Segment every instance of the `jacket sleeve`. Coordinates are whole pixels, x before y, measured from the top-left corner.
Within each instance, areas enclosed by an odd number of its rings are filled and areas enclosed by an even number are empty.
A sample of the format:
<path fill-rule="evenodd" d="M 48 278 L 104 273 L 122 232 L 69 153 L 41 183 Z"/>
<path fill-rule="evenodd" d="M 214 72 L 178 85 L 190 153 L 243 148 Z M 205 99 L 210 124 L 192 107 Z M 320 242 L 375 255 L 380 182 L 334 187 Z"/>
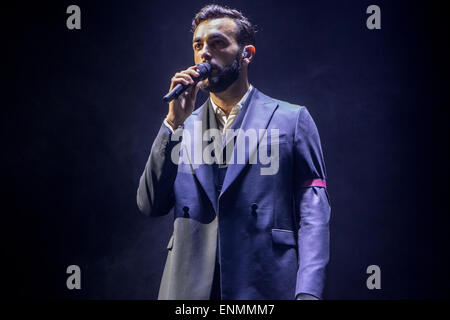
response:
<path fill-rule="evenodd" d="M 139 185 L 137 192 L 137 206 L 142 213 L 148 216 L 158 216 L 167 215 L 174 205 L 174 196 L 173 187 L 177 172 L 177 164 L 171 158 L 172 152 L 178 143 L 177 139 L 172 139 L 172 135 L 181 136 L 178 130 L 182 130 L 182 128 L 177 129 L 174 133 L 164 124 L 162 124 L 157 136 L 153 143 L 149 157 L 142 175 L 140 178 Z"/>
<path fill-rule="evenodd" d="M 294 143 L 294 161 L 295 211 L 296 217 L 299 222 L 298 239 L 298 266 L 296 289 L 296 296 L 300 294 L 310 294 L 321 299 L 325 280 L 325 269 L 329 259 L 329 224 L 331 209 L 326 186 L 326 172 L 318 130 L 311 116 L 305 107 L 301 107 L 299 111 L 296 125 Z"/>

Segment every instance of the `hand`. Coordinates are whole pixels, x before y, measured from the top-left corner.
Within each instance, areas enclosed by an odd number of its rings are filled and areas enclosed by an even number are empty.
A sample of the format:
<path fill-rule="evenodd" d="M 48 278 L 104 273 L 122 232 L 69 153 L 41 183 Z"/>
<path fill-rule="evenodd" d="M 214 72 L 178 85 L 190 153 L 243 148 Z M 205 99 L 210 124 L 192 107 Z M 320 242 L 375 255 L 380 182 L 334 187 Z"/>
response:
<path fill-rule="evenodd" d="M 169 92 L 177 85 L 180 83 L 186 85 L 192 85 L 176 99 L 172 100 L 169 104 L 169 109 L 168 113 L 166 117 L 167 122 L 171 125 L 174 131 L 179 126 L 183 124 L 187 117 L 193 112 L 195 105 L 196 97 L 201 84 L 201 80 L 194 85 L 193 77 L 198 77 L 200 74 L 196 70 L 196 66 L 193 66 L 185 70 L 177 73 L 176 73 L 171 80 L 171 84 L 169 90 Z"/>
<path fill-rule="evenodd" d="M 296 300 L 318 300 L 320 299 L 312 295 L 304 293 L 301 293 L 297 295 Z"/>

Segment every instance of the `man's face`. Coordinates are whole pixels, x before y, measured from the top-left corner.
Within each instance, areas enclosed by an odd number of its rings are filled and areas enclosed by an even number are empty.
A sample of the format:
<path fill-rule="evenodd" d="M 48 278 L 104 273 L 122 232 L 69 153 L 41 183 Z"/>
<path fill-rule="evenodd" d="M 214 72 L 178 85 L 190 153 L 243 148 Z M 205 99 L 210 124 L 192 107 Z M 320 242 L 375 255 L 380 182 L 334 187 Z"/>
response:
<path fill-rule="evenodd" d="M 227 89 L 239 77 L 241 62 L 241 51 L 236 40 L 237 25 L 231 18 L 220 18 L 218 19 L 208 20 L 200 23 L 194 33 L 193 40 L 194 59 L 196 64 L 207 62 L 211 65 L 212 69 L 211 75 L 202 82 L 201 89 L 210 92 L 221 92 Z"/>

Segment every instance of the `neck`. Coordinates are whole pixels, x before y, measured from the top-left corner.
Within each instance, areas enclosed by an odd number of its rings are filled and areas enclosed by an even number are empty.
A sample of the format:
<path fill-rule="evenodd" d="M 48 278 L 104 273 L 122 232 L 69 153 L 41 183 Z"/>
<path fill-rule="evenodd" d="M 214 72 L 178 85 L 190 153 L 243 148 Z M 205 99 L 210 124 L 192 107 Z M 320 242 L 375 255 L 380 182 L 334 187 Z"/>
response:
<path fill-rule="evenodd" d="M 225 91 L 217 93 L 210 93 L 210 96 L 214 103 L 224 111 L 227 116 L 228 116 L 232 109 L 242 98 L 248 90 L 249 86 L 248 79 L 243 77 L 240 77 L 229 87 Z"/>

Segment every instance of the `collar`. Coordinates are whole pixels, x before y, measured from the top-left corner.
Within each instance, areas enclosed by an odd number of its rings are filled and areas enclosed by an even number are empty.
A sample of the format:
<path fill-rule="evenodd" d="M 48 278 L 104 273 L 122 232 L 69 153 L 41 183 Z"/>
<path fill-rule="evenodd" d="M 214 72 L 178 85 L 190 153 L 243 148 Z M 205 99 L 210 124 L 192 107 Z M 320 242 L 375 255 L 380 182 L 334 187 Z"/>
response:
<path fill-rule="evenodd" d="M 253 88 L 254 87 L 250 84 L 248 89 L 244 96 L 241 99 L 232 110 L 236 108 L 239 110 L 241 109 L 248 96 Z M 213 101 L 214 100 L 210 99 L 211 104 L 215 113 L 222 111 L 223 112 Z"/>

